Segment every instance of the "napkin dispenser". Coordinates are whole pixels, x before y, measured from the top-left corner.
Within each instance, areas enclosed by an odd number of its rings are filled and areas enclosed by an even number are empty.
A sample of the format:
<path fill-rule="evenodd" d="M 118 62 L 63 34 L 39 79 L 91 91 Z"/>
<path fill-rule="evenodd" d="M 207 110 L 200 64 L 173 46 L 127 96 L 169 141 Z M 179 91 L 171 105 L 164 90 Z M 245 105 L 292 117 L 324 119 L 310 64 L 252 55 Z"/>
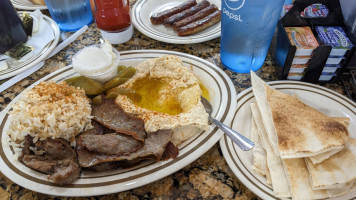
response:
<path fill-rule="evenodd" d="M 310 27 L 315 37 L 318 39 L 319 45 L 313 52 L 308 63 L 308 65 L 300 81 L 315 83 L 320 82 L 336 82 L 339 78 L 343 70 L 353 63 L 354 59 L 356 63 L 356 55 L 355 50 L 356 40 L 346 25 L 345 25 L 339 0 L 295 0 L 293 6 L 279 21 L 277 27 L 277 43 L 275 55 L 278 66 L 277 70 L 279 74 L 279 79 L 283 80 L 287 80 L 297 49 L 296 45 L 292 45 L 285 30 L 285 27 Z M 324 27 L 333 26 L 342 27 L 353 44 L 354 45 L 351 49 L 347 51 L 340 63 L 340 67 L 336 69 L 332 78 L 326 80 L 322 78 L 324 73 L 323 70 L 329 58 L 330 53 L 332 50 L 332 46 L 321 43 L 318 37 L 316 30 L 316 26 L 326 26 Z M 313 4 L 324 4 L 329 10 L 327 17 L 317 18 L 305 18 L 300 15 L 304 10 L 304 9 Z"/>

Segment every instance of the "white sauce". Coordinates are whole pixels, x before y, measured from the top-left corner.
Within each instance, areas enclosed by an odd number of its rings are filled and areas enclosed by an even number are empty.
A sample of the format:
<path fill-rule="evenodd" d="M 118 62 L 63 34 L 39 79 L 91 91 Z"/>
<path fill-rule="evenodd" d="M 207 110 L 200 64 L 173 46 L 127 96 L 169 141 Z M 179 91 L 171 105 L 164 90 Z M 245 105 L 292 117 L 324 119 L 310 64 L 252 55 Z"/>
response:
<path fill-rule="evenodd" d="M 73 67 L 75 71 L 82 75 L 95 80 L 99 81 L 103 83 L 111 79 L 117 75 L 118 58 L 116 54 L 113 52 L 111 44 L 106 41 L 99 47 L 94 45 L 92 46 L 86 47 L 81 50 L 73 57 L 72 62 Z"/>

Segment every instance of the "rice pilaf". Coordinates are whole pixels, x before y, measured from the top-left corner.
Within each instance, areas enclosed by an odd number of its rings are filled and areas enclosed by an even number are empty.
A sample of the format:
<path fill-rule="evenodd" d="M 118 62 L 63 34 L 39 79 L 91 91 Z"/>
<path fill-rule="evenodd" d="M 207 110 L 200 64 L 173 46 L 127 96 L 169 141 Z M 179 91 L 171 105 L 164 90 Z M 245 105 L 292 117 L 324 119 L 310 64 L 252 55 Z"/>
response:
<path fill-rule="evenodd" d="M 67 140 L 73 145 L 75 145 L 75 136 L 81 132 L 86 130 L 92 128 L 91 121 L 91 105 L 83 89 L 71 87 L 66 82 L 56 83 L 51 81 L 49 82 L 42 82 L 31 89 L 24 92 L 22 96 L 12 107 L 12 111 L 9 112 L 10 125 L 7 133 L 11 139 L 10 143 L 14 143 L 22 145 L 26 135 L 30 135 L 34 138 L 34 142 L 39 139 L 42 140 L 49 138 L 61 138 Z"/>

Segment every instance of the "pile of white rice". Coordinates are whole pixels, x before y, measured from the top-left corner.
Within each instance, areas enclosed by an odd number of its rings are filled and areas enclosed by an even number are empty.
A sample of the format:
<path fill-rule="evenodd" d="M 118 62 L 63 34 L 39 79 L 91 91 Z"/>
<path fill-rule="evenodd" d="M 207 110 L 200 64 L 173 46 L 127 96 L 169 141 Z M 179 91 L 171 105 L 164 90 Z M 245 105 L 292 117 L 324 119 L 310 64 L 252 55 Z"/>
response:
<path fill-rule="evenodd" d="M 22 146 L 26 135 L 30 135 L 34 138 L 34 142 L 39 139 L 42 140 L 49 138 L 62 138 L 68 141 L 74 146 L 75 136 L 81 132 L 91 128 L 91 107 L 88 99 L 85 94 L 84 90 L 70 86 L 65 82 L 60 83 L 50 82 L 41 82 L 40 84 L 25 92 L 20 99 L 12 107 L 13 110 L 9 113 L 10 125 L 7 134 L 9 135 L 11 144 L 17 144 L 16 146 Z"/>

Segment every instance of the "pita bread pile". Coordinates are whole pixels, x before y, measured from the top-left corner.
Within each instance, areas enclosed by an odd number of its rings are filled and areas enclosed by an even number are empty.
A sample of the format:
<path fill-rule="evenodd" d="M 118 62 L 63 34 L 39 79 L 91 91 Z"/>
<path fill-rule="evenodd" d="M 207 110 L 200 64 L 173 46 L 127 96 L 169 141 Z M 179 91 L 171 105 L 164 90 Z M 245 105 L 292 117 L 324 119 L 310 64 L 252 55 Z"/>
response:
<path fill-rule="evenodd" d="M 266 177 L 268 185 L 271 184 L 276 197 L 281 198 L 291 197 L 293 199 L 320 199 L 340 196 L 356 189 L 356 139 L 351 138 L 348 129 L 350 119 L 342 117 L 334 117 L 328 116 L 309 106 L 300 101 L 297 97 L 286 94 L 270 87 L 261 79 L 251 71 L 251 77 L 253 93 L 255 98 L 255 103 L 251 103 L 252 120 L 251 135 L 251 139 L 255 142 L 256 146 L 253 150 L 253 164 L 252 168 L 259 174 Z"/>

